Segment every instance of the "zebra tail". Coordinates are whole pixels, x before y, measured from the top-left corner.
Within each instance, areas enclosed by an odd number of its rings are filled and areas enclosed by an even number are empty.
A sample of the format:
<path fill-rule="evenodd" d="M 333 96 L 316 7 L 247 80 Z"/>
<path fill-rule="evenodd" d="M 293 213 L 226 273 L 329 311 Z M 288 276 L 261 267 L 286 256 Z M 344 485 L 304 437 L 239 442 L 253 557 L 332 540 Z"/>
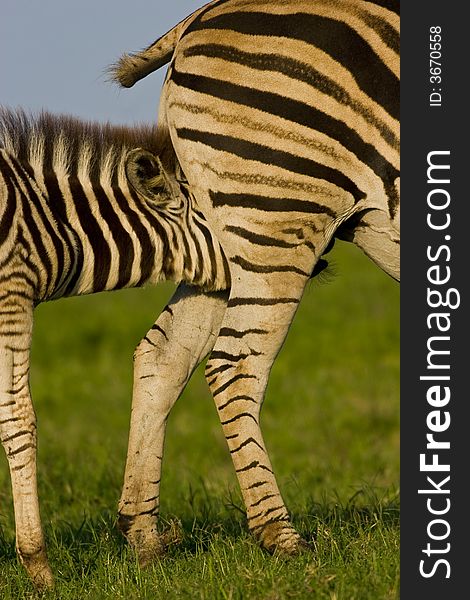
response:
<path fill-rule="evenodd" d="M 193 20 L 202 9 L 199 9 L 180 22 L 145 49 L 130 54 L 126 53 L 121 56 L 118 61 L 110 66 L 108 70 L 110 80 L 125 88 L 130 88 L 137 82 L 156 70 L 170 62 L 177 44 L 183 32 L 186 28 L 189 22 Z"/>

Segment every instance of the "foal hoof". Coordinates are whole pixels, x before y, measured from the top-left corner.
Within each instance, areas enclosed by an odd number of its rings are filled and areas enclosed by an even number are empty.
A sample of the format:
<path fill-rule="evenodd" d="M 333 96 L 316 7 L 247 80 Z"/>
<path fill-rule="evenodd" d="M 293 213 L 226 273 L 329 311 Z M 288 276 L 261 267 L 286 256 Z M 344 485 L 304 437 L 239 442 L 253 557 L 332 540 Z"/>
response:
<path fill-rule="evenodd" d="M 42 551 L 33 555 L 20 555 L 20 559 L 35 587 L 40 592 L 45 591 L 54 587 L 54 578 L 48 563 L 45 552 Z"/>
<path fill-rule="evenodd" d="M 150 565 L 161 559 L 167 553 L 169 548 L 180 543 L 183 538 L 181 523 L 179 521 L 171 520 L 167 528 L 158 533 L 153 527 L 150 531 L 145 532 L 142 530 L 131 532 L 126 536 L 130 544 L 134 549 L 136 553 L 138 562 L 141 567 L 145 567 Z"/>
<path fill-rule="evenodd" d="M 144 568 L 149 566 L 153 564 L 162 558 L 166 553 L 166 547 L 157 536 L 153 540 L 134 548 L 137 558 L 140 567 Z"/>

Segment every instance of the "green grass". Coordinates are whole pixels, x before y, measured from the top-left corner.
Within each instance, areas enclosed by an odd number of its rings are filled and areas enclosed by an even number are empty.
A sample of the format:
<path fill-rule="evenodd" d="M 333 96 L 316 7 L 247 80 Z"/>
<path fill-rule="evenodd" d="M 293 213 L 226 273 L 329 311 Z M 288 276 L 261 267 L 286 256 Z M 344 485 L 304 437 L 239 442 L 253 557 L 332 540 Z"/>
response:
<path fill-rule="evenodd" d="M 283 495 L 298 530 L 311 542 L 315 551 L 292 559 L 273 557 L 262 551 L 247 533 L 240 494 L 218 420 L 200 368 L 170 417 L 161 491 L 163 520 L 180 519 L 183 530 L 182 544 L 170 550 L 168 557 L 148 570 L 141 570 L 114 525 L 125 460 L 131 392 L 133 350 L 172 293 L 171 285 L 154 290 L 136 290 L 61 301 L 38 307 L 36 315 L 31 378 L 39 432 L 39 492 L 50 560 L 58 585 L 46 598 L 89 600 L 182 598 L 270 600 L 296 598 L 351 600 L 397 599 L 399 576 L 399 286 L 378 270 L 354 248 L 339 243 L 331 255 L 338 275 L 328 285 L 310 284 L 283 349 L 273 369 L 262 417 L 264 434 Z M 13 512 L 7 464 L 3 455 L 0 461 L 0 599 L 34 598 L 32 587 L 15 557 Z"/>

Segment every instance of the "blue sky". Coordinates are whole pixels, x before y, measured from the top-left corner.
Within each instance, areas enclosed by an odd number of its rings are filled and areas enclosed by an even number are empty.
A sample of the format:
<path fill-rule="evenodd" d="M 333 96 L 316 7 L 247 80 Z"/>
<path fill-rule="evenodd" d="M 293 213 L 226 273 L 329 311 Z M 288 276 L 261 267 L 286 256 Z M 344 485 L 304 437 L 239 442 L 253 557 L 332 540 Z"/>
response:
<path fill-rule="evenodd" d="M 120 90 L 105 80 L 104 70 L 124 52 L 143 48 L 164 33 L 180 20 L 204 4 L 203 0 L 0 0 L 0 104 L 11 107 L 20 106 L 33 111 L 44 109 L 57 113 L 68 113 L 88 119 L 118 123 L 148 122 L 155 121 L 159 96 L 165 69 L 153 74 L 129 90 Z"/>

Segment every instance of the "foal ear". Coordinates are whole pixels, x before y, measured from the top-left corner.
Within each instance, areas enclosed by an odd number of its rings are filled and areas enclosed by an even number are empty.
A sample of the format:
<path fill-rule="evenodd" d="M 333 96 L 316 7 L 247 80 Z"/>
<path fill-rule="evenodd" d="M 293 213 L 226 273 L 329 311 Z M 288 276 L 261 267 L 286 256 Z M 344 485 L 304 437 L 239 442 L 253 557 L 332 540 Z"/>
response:
<path fill-rule="evenodd" d="M 125 163 L 125 171 L 129 182 L 134 190 L 148 199 L 160 202 L 167 202 L 170 195 L 170 191 L 160 159 L 149 151 L 139 148 L 129 151 Z"/>

